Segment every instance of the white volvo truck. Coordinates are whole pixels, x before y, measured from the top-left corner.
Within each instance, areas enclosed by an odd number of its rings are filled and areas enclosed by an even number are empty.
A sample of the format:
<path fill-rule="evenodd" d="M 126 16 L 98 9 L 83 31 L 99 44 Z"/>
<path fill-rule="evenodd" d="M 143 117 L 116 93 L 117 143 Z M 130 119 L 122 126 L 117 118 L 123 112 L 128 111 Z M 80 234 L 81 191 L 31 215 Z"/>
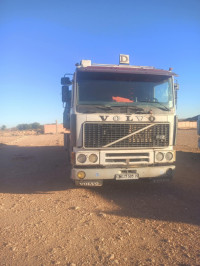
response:
<path fill-rule="evenodd" d="M 76 64 L 76 69 L 71 80 L 67 74 L 61 79 L 62 89 L 62 99 L 65 104 L 63 125 L 66 129 L 70 130 L 70 134 L 65 134 L 65 147 L 67 151 L 67 160 L 70 166 L 70 176 L 77 186 L 101 186 L 104 180 L 114 180 L 117 182 L 123 180 L 167 180 L 172 178 L 175 167 L 175 163 L 176 155 L 173 149 L 176 139 L 177 122 L 176 109 L 176 98 L 178 85 L 174 80 L 175 73 L 173 73 L 171 68 L 168 70 L 157 69 L 153 67 L 129 65 L 129 55 L 120 55 L 120 61 L 119 65 L 112 65 L 94 64 L 89 60 L 82 60 L 80 64 Z"/>

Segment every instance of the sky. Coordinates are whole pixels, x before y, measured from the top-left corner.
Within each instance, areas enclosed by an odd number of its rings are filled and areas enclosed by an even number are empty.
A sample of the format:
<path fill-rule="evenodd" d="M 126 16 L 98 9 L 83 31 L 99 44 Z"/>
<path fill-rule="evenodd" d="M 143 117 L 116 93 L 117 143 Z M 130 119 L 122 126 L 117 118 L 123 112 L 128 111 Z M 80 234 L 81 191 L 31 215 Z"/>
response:
<path fill-rule="evenodd" d="M 93 63 L 119 64 L 119 54 L 130 54 L 130 65 L 145 65 L 168 70 L 170 66 L 179 75 L 177 79 L 180 85 L 178 96 L 177 115 L 181 118 L 187 118 L 200 114 L 200 0 L 100 0 L 75 0 L 0 0 L 0 125 L 12 127 L 22 123 L 29 123 L 38 122 L 42 124 L 58 122 L 62 124 L 63 108 L 61 97 L 61 91 L 60 78 L 66 73 L 73 73 L 75 69 L 75 64 L 83 59 L 90 59 Z"/>

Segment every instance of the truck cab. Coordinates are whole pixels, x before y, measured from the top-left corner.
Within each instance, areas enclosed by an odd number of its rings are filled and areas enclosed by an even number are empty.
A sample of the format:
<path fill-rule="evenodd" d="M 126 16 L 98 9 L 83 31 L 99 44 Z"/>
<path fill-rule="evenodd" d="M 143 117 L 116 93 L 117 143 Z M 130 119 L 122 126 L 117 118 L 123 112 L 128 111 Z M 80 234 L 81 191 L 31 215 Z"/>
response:
<path fill-rule="evenodd" d="M 72 80 L 66 76 L 61 79 L 63 100 L 65 104 L 63 125 L 67 129 L 71 132 L 65 135 L 65 147 L 67 151 L 67 159 L 71 169 L 70 176 L 77 186 L 101 186 L 104 180 L 113 180 L 117 182 L 123 180 L 164 180 L 172 178 L 175 167 L 175 161 L 176 155 L 173 148 L 176 140 L 177 119 L 176 112 L 176 98 L 178 86 L 174 79 L 176 75 L 171 69 L 167 70 L 157 69 L 153 67 L 143 66 L 135 66 L 129 65 L 129 57 L 126 55 L 121 55 L 119 65 L 106 65 L 94 64 L 89 60 L 82 60 L 81 63 L 76 65 L 76 69 Z"/>

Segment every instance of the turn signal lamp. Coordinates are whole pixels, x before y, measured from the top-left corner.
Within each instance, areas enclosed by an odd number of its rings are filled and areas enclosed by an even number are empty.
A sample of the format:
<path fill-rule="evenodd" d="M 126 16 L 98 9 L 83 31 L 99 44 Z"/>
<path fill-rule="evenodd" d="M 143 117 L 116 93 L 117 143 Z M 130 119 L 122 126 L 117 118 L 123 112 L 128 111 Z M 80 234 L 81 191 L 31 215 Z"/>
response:
<path fill-rule="evenodd" d="M 86 175 L 84 171 L 80 171 L 77 173 L 77 177 L 80 179 L 84 179 Z"/>

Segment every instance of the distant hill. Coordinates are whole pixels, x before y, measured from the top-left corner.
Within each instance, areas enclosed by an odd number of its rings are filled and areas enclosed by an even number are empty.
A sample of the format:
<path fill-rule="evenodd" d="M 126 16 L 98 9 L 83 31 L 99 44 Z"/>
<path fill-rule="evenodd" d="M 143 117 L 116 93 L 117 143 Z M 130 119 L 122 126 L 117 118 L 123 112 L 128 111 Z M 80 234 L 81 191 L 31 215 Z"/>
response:
<path fill-rule="evenodd" d="M 179 119 L 179 121 L 197 121 L 198 120 L 198 116 L 200 115 L 195 116 L 190 118 L 183 119 Z"/>

